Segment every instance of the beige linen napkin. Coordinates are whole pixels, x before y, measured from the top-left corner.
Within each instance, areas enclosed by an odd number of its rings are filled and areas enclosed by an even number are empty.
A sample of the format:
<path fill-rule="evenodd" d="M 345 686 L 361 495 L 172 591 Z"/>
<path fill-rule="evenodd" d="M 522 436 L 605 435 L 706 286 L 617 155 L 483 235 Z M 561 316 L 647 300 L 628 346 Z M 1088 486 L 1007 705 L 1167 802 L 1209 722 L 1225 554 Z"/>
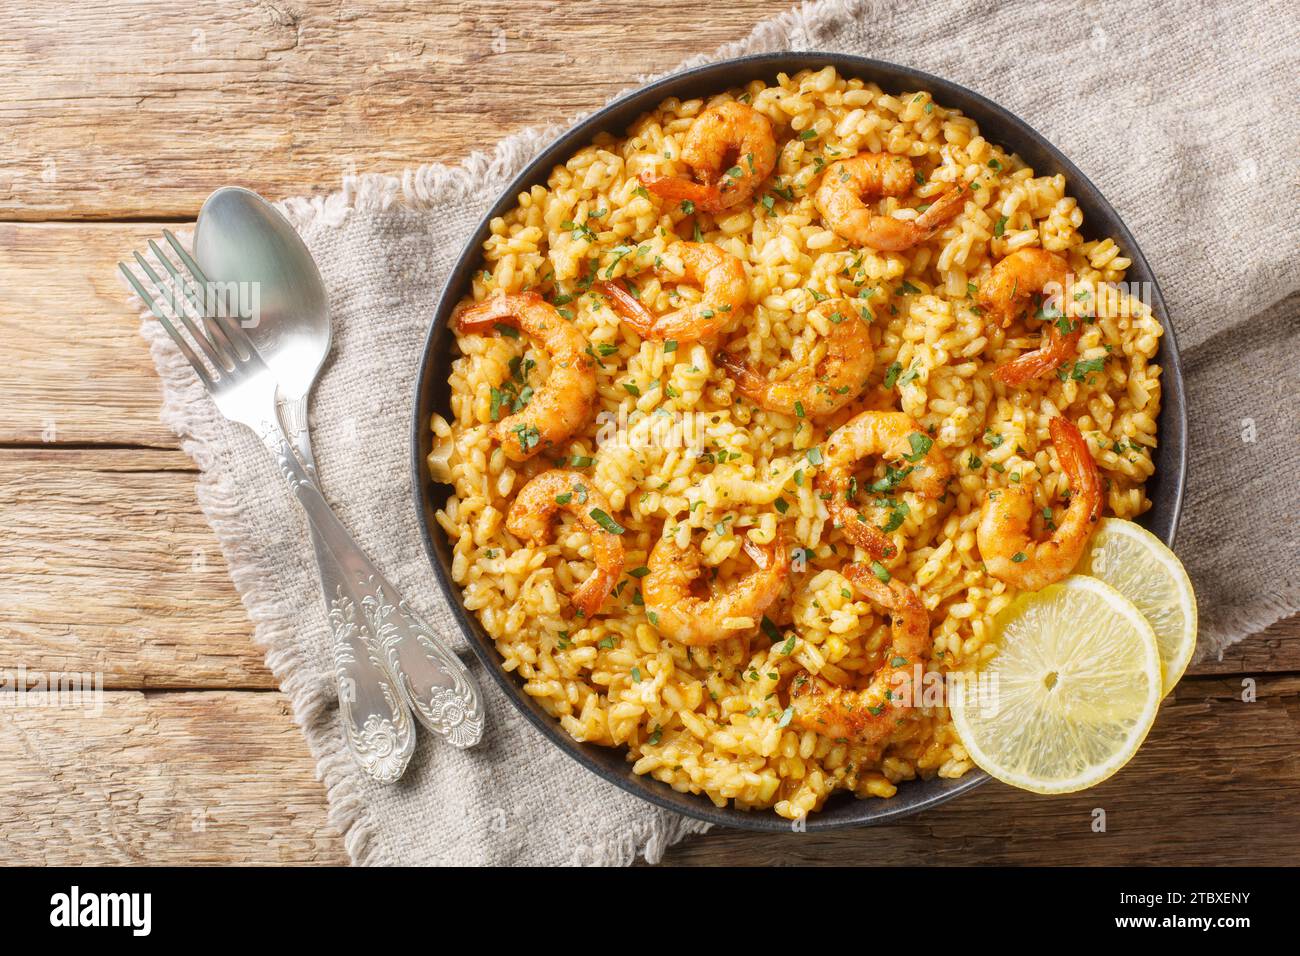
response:
<path fill-rule="evenodd" d="M 768 21 L 715 57 L 783 49 L 847 51 L 905 64 L 961 82 L 1014 111 L 1059 146 L 1103 191 L 1131 227 L 1163 285 L 1187 363 L 1192 429 L 1191 485 L 1178 548 L 1196 579 L 1203 612 L 1202 653 L 1217 650 L 1299 607 L 1295 544 L 1297 305 L 1300 239 L 1296 213 L 1296 50 L 1300 48 L 1293 11 L 1275 0 L 1221 4 L 870 2 L 831 0 Z M 327 634 L 305 525 L 265 451 L 251 435 L 221 419 L 174 348 L 152 321 L 142 326 L 164 383 L 165 416 L 201 469 L 198 498 L 222 544 L 234 581 L 317 760 L 335 822 L 355 863 L 631 863 L 639 853 L 656 862 L 668 845 L 704 826 L 640 802 L 600 780 L 557 751 L 518 716 L 474 662 L 489 710 L 485 743 L 470 752 L 455 751 L 425 735 L 401 785 L 377 786 L 352 766 L 337 722 Z M 558 130 L 526 130 L 458 167 L 428 166 L 395 177 L 352 177 L 329 199 L 288 199 L 282 205 L 316 257 L 329 288 L 335 336 L 334 356 L 314 396 L 313 432 L 325 489 L 344 520 L 418 610 L 470 657 L 439 594 L 418 537 L 408 477 L 408 424 L 416 362 L 436 295 L 474 223 L 507 182 Z"/>

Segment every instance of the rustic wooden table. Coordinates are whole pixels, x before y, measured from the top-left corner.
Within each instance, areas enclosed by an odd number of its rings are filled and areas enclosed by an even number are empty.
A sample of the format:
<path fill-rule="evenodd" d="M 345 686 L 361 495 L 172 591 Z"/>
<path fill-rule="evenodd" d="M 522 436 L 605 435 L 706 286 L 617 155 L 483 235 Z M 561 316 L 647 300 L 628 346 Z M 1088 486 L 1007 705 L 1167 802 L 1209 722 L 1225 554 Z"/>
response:
<path fill-rule="evenodd" d="M 421 4 L 260 0 L 256 2 L 109 0 L 60 4 L 13 0 L 0 8 L 0 586 L 0 672 L 103 672 L 103 713 L 47 706 L 0 691 L 0 847 L 7 863 L 343 863 L 345 856 L 306 748 L 262 659 L 214 538 L 194 501 L 195 468 L 159 420 L 160 390 L 133 314 L 125 305 L 113 263 L 170 223 L 189 224 L 213 187 L 238 182 L 271 197 L 334 189 L 345 171 L 389 171 L 428 161 L 453 162 L 516 129 L 593 108 L 635 79 L 744 34 L 757 19 L 786 9 L 788 0 L 717 0 L 705 6 L 650 0 L 634 5 L 523 0 Z M 1300 849 L 1300 638 L 1298 618 L 1235 646 L 1225 660 L 1196 666 L 1167 703 L 1143 752 L 1116 780 L 1084 794 L 1049 801 L 992 784 L 955 803 L 889 827 L 819 836 L 713 832 L 670 851 L 671 863 L 1294 863 Z M 1095 832 L 1096 808 L 1105 810 L 1106 832 Z"/>

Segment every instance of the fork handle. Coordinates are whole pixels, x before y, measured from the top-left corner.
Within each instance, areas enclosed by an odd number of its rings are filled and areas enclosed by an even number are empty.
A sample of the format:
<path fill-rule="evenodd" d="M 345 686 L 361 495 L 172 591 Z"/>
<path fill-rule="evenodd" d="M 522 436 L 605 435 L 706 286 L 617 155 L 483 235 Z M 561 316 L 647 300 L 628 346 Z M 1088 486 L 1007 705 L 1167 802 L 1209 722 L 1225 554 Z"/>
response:
<path fill-rule="evenodd" d="M 308 517 L 326 594 L 348 594 L 357 602 L 367 625 L 366 633 L 371 653 L 394 678 L 397 691 L 422 724 L 458 747 L 471 747 L 481 739 L 484 725 L 484 708 L 475 680 L 462 662 L 417 615 L 356 542 L 321 493 L 315 481 L 314 462 L 310 471 L 299 463 L 278 423 L 271 424 L 261 435 Z"/>
<path fill-rule="evenodd" d="M 362 769 L 380 783 L 394 783 L 402 777 L 414 752 L 416 734 L 410 711 L 397 684 L 375 649 L 371 625 L 363 604 L 341 582 L 345 580 L 332 555 L 319 546 L 316 554 L 331 633 L 340 716 L 349 748 Z"/>

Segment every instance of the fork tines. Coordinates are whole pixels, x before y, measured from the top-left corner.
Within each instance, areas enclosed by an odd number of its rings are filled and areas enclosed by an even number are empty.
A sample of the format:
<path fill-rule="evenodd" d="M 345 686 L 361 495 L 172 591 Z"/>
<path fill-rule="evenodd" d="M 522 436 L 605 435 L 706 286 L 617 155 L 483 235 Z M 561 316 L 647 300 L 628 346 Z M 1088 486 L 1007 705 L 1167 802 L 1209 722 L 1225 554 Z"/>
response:
<path fill-rule="evenodd" d="M 148 240 L 148 248 L 167 274 L 167 278 L 162 277 L 139 252 L 132 253 L 136 263 L 158 294 L 151 294 L 125 261 L 117 263 L 121 272 L 176 344 L 205 386 L 211 391 L 214 381 L 253 353 L 252 344 L 237 317 L 231 317 L 215 305 L 214 287 L 198 265 L 169 229 L 162 234 L 186 271 L 182 273 L 154 240 Z M 173 323 L 173 318 L 179 321 L 207 363 L 203 362 L 190 344 Z M 163 301 L 169 306 L 171 315 L 163 307 Z M 202 323 L 202 331 L 195 325 L 195 321 Z"/>

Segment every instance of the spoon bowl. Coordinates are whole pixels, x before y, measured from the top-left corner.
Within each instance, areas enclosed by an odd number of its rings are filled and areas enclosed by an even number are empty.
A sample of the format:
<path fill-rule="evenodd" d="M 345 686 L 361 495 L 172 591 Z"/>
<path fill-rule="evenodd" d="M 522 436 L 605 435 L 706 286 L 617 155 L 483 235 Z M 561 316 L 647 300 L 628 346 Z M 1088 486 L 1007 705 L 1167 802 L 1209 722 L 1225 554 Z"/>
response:
<path fill-rule="evenodd" d="M 194 255 L 211 282 L 225 285 L 216 294 L 237 294 L 241 303 L 252 306 L 250 315 L 243 316 L 245 330 L 278 379 L 282 400 L 295 403 L 307 397 L 331 347 L 331 332 L 328 299 L 322 277 L 306 245 L 279 211 L 255 193 L 239 187 L 222 187 L 211 194 L 201 209 L 193 240 Z"/>

